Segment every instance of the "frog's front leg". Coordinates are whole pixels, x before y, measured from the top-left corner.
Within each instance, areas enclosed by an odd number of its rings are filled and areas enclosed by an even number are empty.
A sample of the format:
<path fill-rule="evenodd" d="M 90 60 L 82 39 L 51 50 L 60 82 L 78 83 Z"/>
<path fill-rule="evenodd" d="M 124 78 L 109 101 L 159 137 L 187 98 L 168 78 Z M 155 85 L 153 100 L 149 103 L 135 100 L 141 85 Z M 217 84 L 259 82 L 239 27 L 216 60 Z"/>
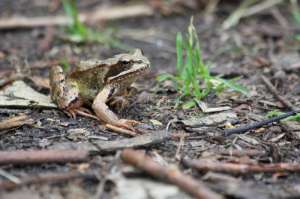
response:
<path fill-rule="evenodd" d="M 112 98 L 108 103 L 110 107 L 114 107 L 116 110 L 120 111 L 124 110 L 125 107 L 128 106 L 129 103 L 127 99 L 123 96 L 116 96 Z"/>
<path fill-rule="evenodd" d="M 82 106 L 83 103 L 79 95 L 79 90 L 77 84 L 73 81 L 67 80 L 63 71 L 62 67 L 58 66 L 55 66 L 50 69 L 50 76 L 51 96 L 52 100 L 56 103 L 58 107 L 62 110 L 69 116 L 75 119 L 76 115 L 76 114 L 88 117 L 96 118 L 92 114 L 87 111 Z"/>
<path fill-rule="evenodd" d="M 134 120 L 120 119 L 119 119 L 115 113 L 109 109 L 109 108 L 106 104 L 107 99 L 109 98 L 113 91 L 113 87 L 112 89 L 111 86 L 107 85 L 101 92 L 100 91 L 94 100 L 93 103 L 92 107 L 98 118 L 108 124 L 115 126 L 120 127 L 134 131 L 133 125 L 140 123 Z"/>

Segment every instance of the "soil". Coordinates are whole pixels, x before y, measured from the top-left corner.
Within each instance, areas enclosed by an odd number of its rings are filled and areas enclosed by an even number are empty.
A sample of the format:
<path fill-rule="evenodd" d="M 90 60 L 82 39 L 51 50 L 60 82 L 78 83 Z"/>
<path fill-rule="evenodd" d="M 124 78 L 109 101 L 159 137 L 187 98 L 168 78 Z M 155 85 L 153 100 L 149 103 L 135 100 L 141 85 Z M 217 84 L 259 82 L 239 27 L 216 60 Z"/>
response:
<path fill-rule="evenodd" d="M 152 17 L 136 17 L 102 23 L 101 26 L 93 25 L 100 30 L 106 27 L 115 27 L 117 31 L 116 35 L 122 42 L 133 48 L 140 48 L 151 62 L 151 72 L 135 83 L 136 94 L 129 97 L 129 105 L 122 110 L 114 110 L 121 118 L 132 119 L 145 123 L 142 127 L 151 132 L 165 129 L 168 123 L 173 120 L 186 120 L 190 118 L 200 118 L 206 115 L 197 107 L 186 110 L 174 107 L 178 93 L 168 82 L 160 83 L 156 82 L 156 75 L 165 72 L 175 73 L 176 57 L 175 38 L 176 32 L 186 32 L 190 20 L 190 16 L 194 15 L 194 24 L 198 32 L 205 61 L 211 63 L 211 72 L 215 75 L 221 75 L 225 78 L 239 77 L 238 82 L 249 88 L 249 96 L 226 91 L 217 95 L 212 94 L 203 100 L 209 107 L 229 106 L 238 116 L 237 124 L 244 124 L 265 118 L 268 112 L 277 109 L 283 112 L 288 111 L 270 92 L 260 78 L 262 73 L 276 86 L 277 92 L 296 107 L 300 107 L 300 69 L 299 42 L 294 37 L 299 28 L 290 15 L 289 5 L 285 3 L 276 10 L 287 23 L 285 27 L 272 12 L 266 12 L 243 19 L 236 27 L 223 31 L 221 24 L 229 13 L 234 10 L 236 4 L 228 2 L 218 5 L 215 15 L 205 18 L 199 10 L 184 9 L 184 13 L 165 16 L 157 12 Z M 175 134 L 186 133 L 180 152 L 180 156 L 194 159 L 207 158 L 239 163 L 252 162 L 260 163 L 299 162 L 300 130 L 299 123 L 294 124 L 298 129 L 292 129 L 291 124 L 288 122 L 275 124 L 246 133 L 247 138 L 236 136 L 225 137 L 219 130 L 225 127 L 219 125 L 200 130 L 187 129 L 180 124 L 171 126 L 171 132 Z M 6 73 L 13 73 L 16 69 L 32 76 L 38 76 L 45 80 L 48 79 L 48 72 L 53 62 L 67 59 L 73 67 L 76 62 L 86 59 L 105 59 L 125 50 L 110 48 L 98 43 L 75 44 L 58 39 L 57 36 L 63 32 L 63 28 L 41 28 L 0 30 L 0 77 L 4 79 Z M 93 119 L 82 117 L 70 118 L 60 110 L 55 109 L 27 108 L 22 109 L 0 108 L 0 120 L 22 113 L 29 115 L 36 122 L 32 125 L 26 125 L 1 132 L 0 150 L 35 149 L 45 149 L 65 143 L 88 143 L 86 136 L 73 139 L 68 136 L 70 130 L 81 129 L 88 131 L 90 136 L 97 136 L 104 140 L 121 140 L 129 137 L 106 129 Z M 35 184 L 1 192 L 1 198 L 17 198 L 21 196 L 33 198 L 48 198 L 47 195 L 52 194 L 54 198 L 93 198 L 103 179 L 111 172 L 111 165 L 117 165 L 123 170 L 125 165 L 116 160 L 119 152 L 97 155 L 85 163 L 47 164 L 19 166 L 7 165 L 2 166 L 1 170 L 20 178 L 50 172 L 64 172 L 76 170 L 86 166 L 83 171 L 92 173 L 97 177 L 92 179 L 79 179 L 56 183 Z M 296 173 L 277 172 L 271 173 L 221 174 L 239 181 L 239 186 L 231 189 L 221 182 L 215 183 L 203 178 L 208 172 L 198 172 L 184 167 L 176 157 L 180 139 L 174 138 L 159 144 L 140 148 L 150 154 L 155 151 L 168 163 L 179 166 L 181 170 L 204 182 L 211 189 L 229 198 L 300 198 L 300 176 Z M 51 4 L 47 1 L 23 0 L 18 2 L 5 0 L 0 2 L 0 18 L 16 15 L 34 17 L 46 14 L 53 15 L 63 13 L 62 8 L 51 9 Z M 218 152 L 226 150 L 254 150 L 267 152 L 262 155 L 252 156 L 243 156 L 225 155 Z M 97 5 L 121 4 L 125 1 L 94 1 L 88 4 L 80 0 L 79 7 L 83 12 Z M 106 182 L 101 198 L 112 198 L 116 191 L 114 182 Z M 25 78 L 24 81 L 40 92 L 48 95 L 50 90 Z M 48 43 L 45 39 L 51 30 L 55 35 Z M 5 175 L 0 174 L 1 180 L 6 180 Z M 152 121 L 159 121 L 159 125 Z"/>

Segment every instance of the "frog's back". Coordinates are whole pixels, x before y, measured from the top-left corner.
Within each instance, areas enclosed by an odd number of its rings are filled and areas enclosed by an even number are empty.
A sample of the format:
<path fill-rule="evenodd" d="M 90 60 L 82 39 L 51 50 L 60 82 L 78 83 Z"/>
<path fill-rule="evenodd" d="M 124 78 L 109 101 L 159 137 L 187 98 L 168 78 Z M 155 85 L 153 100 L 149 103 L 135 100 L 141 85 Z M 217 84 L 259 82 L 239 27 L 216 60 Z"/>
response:
<path fill-rule="evenodd" d="M 80 69 L 75 71 L 70 74 L 69 79 L 76 82 L 78 86 L 81 97 L 86 101 L 92 101 L 97 94 L 101 91 L 104 86 L 104 84 L 103 80 L 106 73 L 106 68 L 104 67 L 89 67 L 88 64 L 86 68 L 84 68 L 80 67 Z"/>
<path fill-rule="evenodd" d="M 93 69 L 96 67 L 101 67 L 103 65 L 104 67 L 105 63 L 101 60 L 86 60 L 82 61 L 79 61 L 81 62 L 77 65 L 76 66 L 74 72 L 82 72 Z"/>

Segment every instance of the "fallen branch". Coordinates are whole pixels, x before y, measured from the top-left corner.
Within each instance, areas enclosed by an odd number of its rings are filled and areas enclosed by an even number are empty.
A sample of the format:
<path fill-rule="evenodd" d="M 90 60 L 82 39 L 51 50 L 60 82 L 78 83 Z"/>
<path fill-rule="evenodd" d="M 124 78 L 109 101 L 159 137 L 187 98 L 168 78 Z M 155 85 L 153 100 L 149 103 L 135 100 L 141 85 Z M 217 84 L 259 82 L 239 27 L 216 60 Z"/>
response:
<path fill-rule="evenodd" d="M 79 20 L 84 23 L 94 23 L 105 20 L 114 20 L 122 18 L 126 18 L 140 16 L 148 16 L 153 15 L 154 11 L 150 6 L 142 5 L 134 5 L 132 6 L 126 6 L 107 8 L 100 7 L 91 12 L 87 13 L 83 13 L 79 15 Z M 66 16 L 56 16 L 34 17 L 27 17 L 21 16 L 23 17 L 18 17 L 4 18 L 0 19 L 0 29 L 24 28 L 30 28 L 50 26 L 63 26 L 67 25 L 71 23 L 70 19 Z"/>
<path fill-rule="evenodd" d="M 184 165 L 196 169 L 200 171 L 226 172 L 228 173 L 243 174 L 249 173 L 266 172 L 300 172 L 300 164 L 298 163 L 285 163 L 263 164 L 248 164 L 230 163 L 217 161 L 207 160 L 193 160 L 186 158 L 185 157 L 182 161 Z"/>
<path fill-rule="evenodd" d="M 193 197 L 199 199 L 220 199 L 224 197 L 216 193 L 211 190 L 198 180 L 196 180 L 190 176 L 184 174 L 178 170 L 174 168 L 169 167 L 165 167 L 156 162 L 149 157 L 145 155 L 142 151 L 138 151 L 130 149 L 126 149 L 122 152 L 121 156 L 124 162 L 128 164 L 132 165 L 148 173 L 153 176 L 162 180 L 166 180 L 171 183 L 176 185 L 189 194 Z"/>
<path fill-rule="evenodd" d="M 0 181 L 0 190 L 11 190 L 22 186 L 36 184 L 46 183 L 63 182 L 79 178 L 89 179 L 96 180 L 96 179 L 95 175 L 88 174 L 84 174 L 79 172 L 76 172 L 72 171 L 74 172 L 60 173 L 53 173 L 45 174 L 34 176 L 26 177 L 22 179 L 21 178 L 19 183 L 15 183 L 11 181 L 7 180 L 4 181 Z"/>
<path fill-rule="evenodd" d="M 12 165 L 20 164 L 24 165 L 25 164 L 32 164 L 53 163 L 58 163 L 79 162 L 83 162 L 88 160 L 89 158 L 89 152 L 85 150 L 35 150 L 27 151 L 21 150 L 17 150 L 15 151 L 0 151 L 0 165 L 9 164 L 14 164 Z"/>
<path fill-rule="evenodd" d="M 263 75 L 262 74 L 261 78 L 263 82 L 271 93 L 278 99 L 283 106 L 293 111 L 296 110 L 294 106 L 286 99 L 282 96 L 280 95 L 276 89 L 269 80 L 268 78 Z"/>
<path fill-rule="evenodd" d="M 16 116 L 5 119 L 0 122 L 0 131 L 2 130 L 9 129 L 21 126 L 25 124 L 33 124 L 34 122 L 34 120 L 26 115 L 19 115 L 21 116 Z M 7 133 L 3 131 L 4 132 L 0 132 L 0 135 Z"/>

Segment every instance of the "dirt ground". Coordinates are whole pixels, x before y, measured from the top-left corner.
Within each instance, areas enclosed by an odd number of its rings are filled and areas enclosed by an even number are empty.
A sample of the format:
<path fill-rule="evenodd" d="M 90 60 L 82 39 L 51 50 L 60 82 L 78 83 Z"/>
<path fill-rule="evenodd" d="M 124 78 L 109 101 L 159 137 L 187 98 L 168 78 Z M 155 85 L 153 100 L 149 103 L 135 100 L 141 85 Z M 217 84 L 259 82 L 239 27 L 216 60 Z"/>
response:
<path fill-rule="evenodd" d="M 283 4 L 275 8 L 244 19 L 236 26 L 228 30 L 222 30 L 221 23 L 236 7 L 236 1 L 221 2 L 212 16 L 203 16 L 203 8 L 193 9 L 184 8 L 183 13 L 164 15 L 157 10 L 152 16 L 141 16 L 111 21 L 104 21 L 92 27 L 115 27 L 118 39 L 133 48 L 141 48 L 151 63 L 151 72 L 135 82 L 136 94 L 129 97 L 129 105 L 122 110 L 113 110 L 122 118 L 138 120 L 144 124 L 137 127 L 146 130 L 148 134 L 163 132 L 170 123 L 169 132 L 173 135 L 159 143 L 137 147 L 162 164 L 172 167 L 177 166 L 184 174 L 192 176 L 197 181 L 201 181 L 211 190 L 227 198 L 300 198 L 300 177 L 298 173 L 281 170 L 273 172 L 228 172 L 209 170 L 198 171 L 181 162 L 181 158 L 210 160 L 243 164 L 300 163 L 300 122 L 287 121 L 273 124 L 239 135 L 224 136 L 223 130 L 228 123 L 227 119 L 217 123 L 195 127 L 186 124 L 193 119 L 201 123 L 201 118 L 211 115 L 216 118 L 222 113 L 232 113 L 236 116 L 230 121 L 233 126 L 265 119 L 268 111 L 279 110 L 286 113 L 290 108 L 281 103 L 270 91 L 260 78 L 263 74 L 276 88 L 277 92 L 295 107 L 300 107 L 300 69 L 299 42 L 293 37 L 299 30 L 290 13 L 288 4 Z M 191 198 L 173 185 L 129 166 L 120 160 L 121 150 L 100 150 L 100 154 L 94 155 L 87 160 L 80 163 L 4 164 L 0 169 L 0 198 Z M 23 81 L 42 94 L 49 95 L 47 84 L 49 68 L 57 61 L 65 59 L 70 62 L 72 67 L 80 60 L 91 59 L 104 59 L 125 51 L 117 48 L 111 49 L 98 43 L 74 44 L 58 39 L 56 35 L 64 31 L 60 27 L 37 27 L 35 28 L 16 28 L 0 30 L 0 83 L 17 70 L 27 75 Z M 92 146 L 91 140 L 104 142 L 117 141 L 131 138 L 107 129 L 96 120 L 84 117 L 70 118 L 60 110 L 48 108 L 29 107 L 17 108 L 0 106 L 0 121 L 21 114 L 29 115 L 33 122 L 15 128 L 0 130 L 0 151 L 33 150 L 67 148 L 78 151 L 81 146 Z M 211 94 L 202 101 L 209 107 L 220 107 L 229 106 L 231 110 L 214 113 L 203 113 L 199 107 L 185 110 L 173 107 L 178 94 L 168 82 L 157 83 L 156 75 L 165 72 L 175 72 L 176 59 L 175 36 L 177 32 L 186 32 L 192 14 L 201 44 L 204 59 L 211 64 L 211 72 L 215 75 L 221 75 L 225 78 L 240 77 L 238 81 L 249 89 L 249 95 L 245 96 L 229 91 L 217 95 Z M 62 6 L 56 7 L 55 2 L 29 0 L 15 1 L 1 0 L 0 5 L 0 19 L 16 15 L 30 17 L 63 14 Z M 6 186 L 8 181 L 28 179 L 45 174 L 69 174 L 73 172 L 82 173 L 80 177 L 23 183 Z M 122 5 L 127 1 L 79 1 L 80 12 L 94 8 L 97 4 L 109 6 Z M 11 85 L 10 83 L 0 88 L 2 90 Z M 171 190 L 164 197 L 163 191 Z M 147 195 L 139 195 L 142 189 Z M 35 81 L 27 77 L 36 77 Z M 154 193 L 156 189 L 160 194 Z"/>

